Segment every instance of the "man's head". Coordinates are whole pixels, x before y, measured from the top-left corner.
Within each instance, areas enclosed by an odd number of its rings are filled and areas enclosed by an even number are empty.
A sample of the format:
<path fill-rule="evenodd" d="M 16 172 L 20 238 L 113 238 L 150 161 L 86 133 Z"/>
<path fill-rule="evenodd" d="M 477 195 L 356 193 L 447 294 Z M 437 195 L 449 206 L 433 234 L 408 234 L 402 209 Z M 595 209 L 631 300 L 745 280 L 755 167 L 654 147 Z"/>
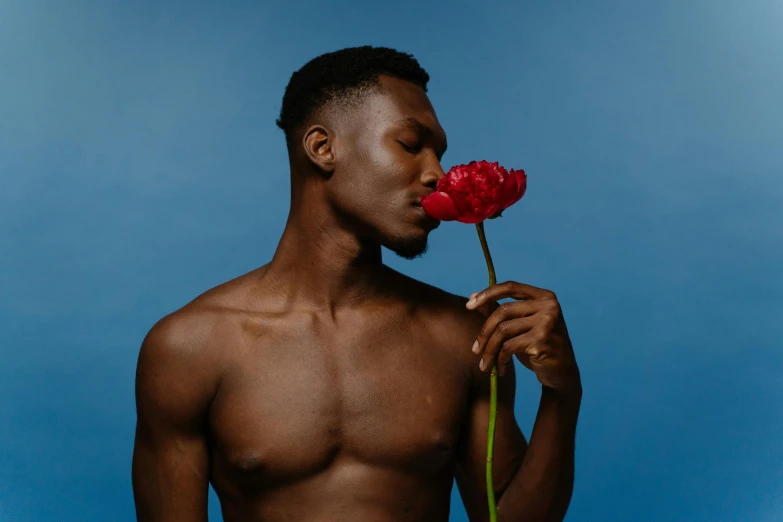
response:
<path fill-rule="evenodd" d="M 345 226 L 364 239 L 376 242 L 407 258 L 417 257 L 426 250 L 428 233 L 439 223 L 425 215 L 419 204 L 421 197 L 433 191 L 437 180 L 444 175 L 439 161 L 446 149 L 446 137 L 426 93 L 429 76 L 411 55 L 390 49 L 366 46 L 341 50 L 320 56 L 310 61 L 292 76 L 285 93 L 278 125 L 285 132 L 292 172 L 292 188 L 294 205 L 322 203 Z"/>

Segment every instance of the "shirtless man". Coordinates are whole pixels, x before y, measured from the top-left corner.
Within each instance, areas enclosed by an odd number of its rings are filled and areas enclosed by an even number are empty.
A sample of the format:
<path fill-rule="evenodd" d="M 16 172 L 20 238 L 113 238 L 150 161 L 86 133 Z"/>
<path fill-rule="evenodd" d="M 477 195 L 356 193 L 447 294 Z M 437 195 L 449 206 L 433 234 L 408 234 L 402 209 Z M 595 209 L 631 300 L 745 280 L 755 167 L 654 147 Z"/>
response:
<path fill-rule="evenodd" d="M 276 253 L 268 264 L 210 290 L 154 325 L 141 346 L 136 377 L 137 424 L 132 471 L 137 518 L 144 522 L 206 522 L 209 482 L 218 494 L 225 522 L 278 521 L 447 522 L 454 477 L 471 521 L 489 520 L 485 475 L 491 363 L 496 356 L 505 374 L 499 377 L 493 482 L 501 521 L 562 521 L 572 493 L 575 428 L 582 394 L 579 374 L 560 308 L 553 293 L 511 281 L 478 292 L 474 303 L 400 274 L 382 264 L 381 245 L 408 259 L 425 252 L 428 234 L 439 224 L 424 213 L 418 203 L 444 174 L 440 162 L 447 140 L 426 94 L 427 75 L 412 56 L 383 48 L 361 47 L 316 57 L 290 78 L 277 124 L 286 132 L 292 183 L 291 211 Z M 539 410 L 528 445 L 514 417 L 515 378 L 514 355 L 543 383 Z M 488 316 L 488 301 L 515 298 Z M 470 350 L 478 338 L 478 352 Z"/>

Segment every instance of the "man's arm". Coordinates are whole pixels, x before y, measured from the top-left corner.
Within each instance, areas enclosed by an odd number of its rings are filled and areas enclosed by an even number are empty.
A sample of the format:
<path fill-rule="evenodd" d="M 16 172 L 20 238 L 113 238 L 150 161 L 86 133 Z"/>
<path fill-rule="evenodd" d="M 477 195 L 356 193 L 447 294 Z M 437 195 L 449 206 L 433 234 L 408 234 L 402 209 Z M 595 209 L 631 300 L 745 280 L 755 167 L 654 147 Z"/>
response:
<path fill-rule="evenodd" d="M 574 444 L 579 405 L 579 400 L 562 398 L 550 388 L 542 387 L 542 394 L 538 411 L 527 452 L 520 468 L 497 504 L 499 521 L 526 521 L 559 522 L 564 519 L 572 496 L 574 477 Z"/>
<path fill-rule="evenodd" d="M 137 518 L 141 522 L 206 522 L 209 473 L 209 454 L 206 440 L 208 431 L 207 414 L 217 386 L 216 371 L 205 350 L 190 340 L 198 337 L 189 328 L 194 321 L 175 314 L 165 318 L 155 325 L 143 342 L 138 361 L 136 377 L 136 395 L 137 423 L 132 466 L 132 479 Z"/>
<path fill-rule="evenodd" d="M 478 371 L 478 357 L 471 364 L 472 383 L 471 404 L 458 448 L 455 477 L 470 522 L 483 522 L 489 520 L 489 512 L 486 483 L 486 464 L 490 403 L 490 383 L 489 374 Z M 514 415 L 514 404 L 516 388 L 515 372 L 511 364 L 504 378 L 498 378 L 498 393 L 493 458 L 493 486 L 496 502 L 504 493 L 522 464 L 527 452 L 527 444 Z"/>
<path fill-rule="evenodd" d="M 471 296 L 466 308 L 482 311 L 487 318 L 477 335 L 472 352 L 481 355 L 483 376 L 473 380 L 484 384 L 478 397 L 479 404 L 489 402 L 489 371 L 495 360 L 499 369 L 498 386 L 498 410 L 495 441 L 495 462 L 517 456 L 523 445 L 514 446 L 514 431 L 513 408 L 515 387 L 503 381 L 516 378 L 511 356 L 516 356 L 524 366 L 533 371 L 542 385 L 540 405 L 531 437 L 520 466 L 509 481 L 503 481 L 506 474 L 500 473 L 497 495 L 498 520 L 505 522 L 529 521 L 544 522 L 563 520 L 572 496 L 574 475 L 574 444 L 577 420 L 582 396 L 581 380 L 560 304 L 552 291 L 510 281 L 486 289 Z M 472 453 L 485 451 L 488 413 L 473 415 Z M 492 311 L 490 304 L 503 298 L 512 298 L 518 301 L 504 303 Z M 469 477 L 471 483 L 479 480 L 478 473 L 474 470 Z M 511 445 L 509 456 L 504 457 L 502 445 Z M 479 431 L 484 433 L 483 439 L 478 438 Z M 498 480 L 498 473 L 494 473 L 493 480 Z"/>
<path fill-rule="evenodd" d="M 562 521 L 571 499 L 574 476 L 574 442 L 579 403 L 560 400 L 551 389 L 543 387 L 539 410 L 528 445 L 514 416 L 515 386 L 516 375 L 513 364 L 509 364 L 504 376 L 498 378 L 498 395 L 493 463 L 493 483 L 498 512 L 498 520 L 504 522 L 543 521 Z M 482 522 L 490 519 L 486 490 L 486 458 L 490 396 L 489 373 L 479 373 L 475 399 L 470 412 L 466 435 L 462 440 L 457 463 L 456 479 L 470 522 Z"/>

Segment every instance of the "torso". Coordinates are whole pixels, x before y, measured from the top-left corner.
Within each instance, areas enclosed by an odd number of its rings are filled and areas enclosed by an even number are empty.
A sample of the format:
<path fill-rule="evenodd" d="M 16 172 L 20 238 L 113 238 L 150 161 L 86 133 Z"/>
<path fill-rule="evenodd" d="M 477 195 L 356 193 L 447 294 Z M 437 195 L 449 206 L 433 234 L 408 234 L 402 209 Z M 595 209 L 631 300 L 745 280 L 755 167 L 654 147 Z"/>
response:
<path fill-rule="evenodd" d="M 466 327 L 453 309 L 459 298 L 406 279 L 415 300 L 388 301 L 328 317 L 316 312 L 267 313 L 245 310 L 235 304 L 243 299 L 231 299 L 232 307 L 219 308 L 222 324 L 215 349 L 221 350 L 220 383 L 208 414 L 211 457 L 211 481 L 219 497 L 226 522 L 238 521 L 341 520 L 384 521 L 448 521 L 455 452 L 470 401 L 470 339 L 461 334 Z M 232 288 L 237 291 L 241 282 L 234 282 Z"/>

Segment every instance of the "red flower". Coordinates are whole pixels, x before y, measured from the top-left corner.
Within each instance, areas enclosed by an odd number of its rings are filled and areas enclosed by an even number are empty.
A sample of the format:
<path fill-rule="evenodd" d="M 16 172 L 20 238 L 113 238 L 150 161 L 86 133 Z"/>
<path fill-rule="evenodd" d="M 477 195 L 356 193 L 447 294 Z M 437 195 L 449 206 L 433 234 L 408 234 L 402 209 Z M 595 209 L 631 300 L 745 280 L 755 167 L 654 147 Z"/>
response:
<path fill-rule="evenodd" d="M 508 171 L 496 162 L 492 163 L 482 160 L 452 167 L 446 175 L 437 182 L 436 191 L 422 199 L 421 204 L 426 213 L 442 222 L 456 220 L 463 223 L 474 224 L 498 216 L 500 212 L 521 199 L 526 189 L 526 174 L 522 169 Z"/>

